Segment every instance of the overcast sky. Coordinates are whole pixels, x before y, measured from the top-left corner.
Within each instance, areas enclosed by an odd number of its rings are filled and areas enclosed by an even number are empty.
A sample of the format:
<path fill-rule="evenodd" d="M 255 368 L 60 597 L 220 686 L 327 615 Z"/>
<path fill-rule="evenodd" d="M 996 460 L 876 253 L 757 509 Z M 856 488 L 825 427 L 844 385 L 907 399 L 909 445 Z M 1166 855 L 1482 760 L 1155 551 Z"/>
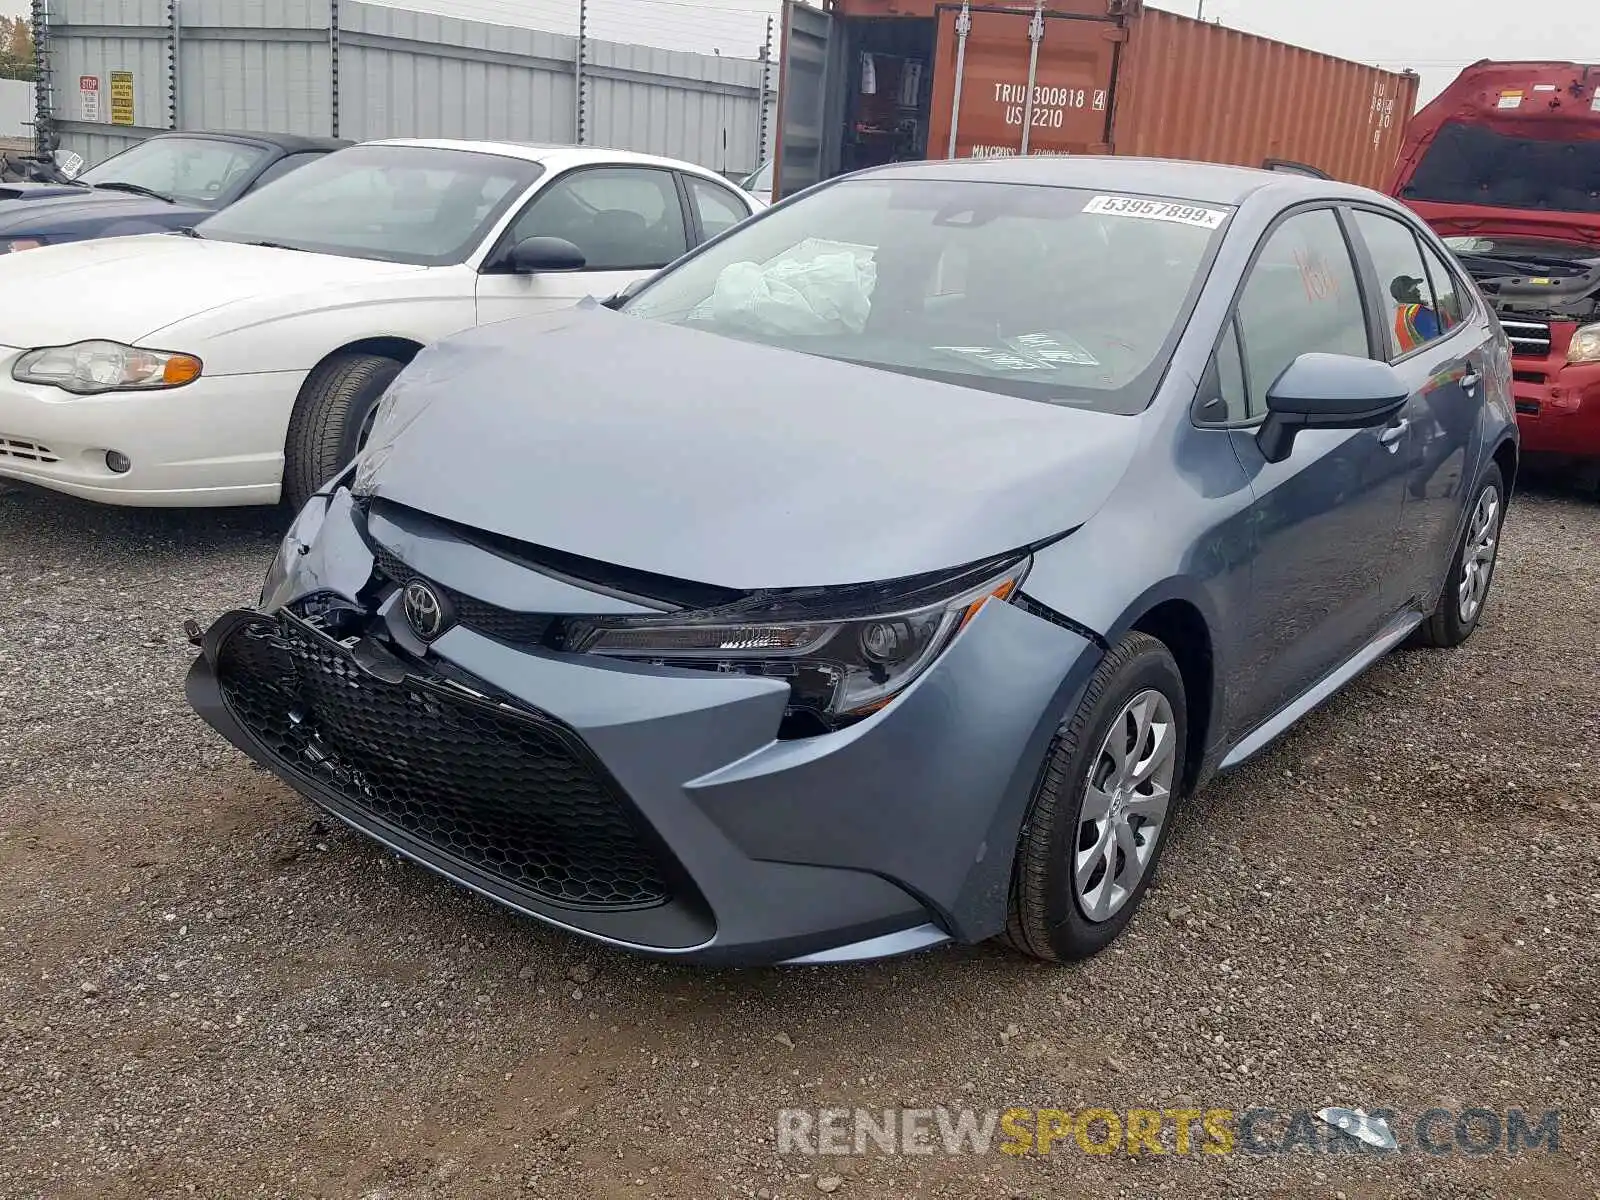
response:
<path fill-rule="evenodd" d="M 1600 20 L 1576 19 L 1584 4 L 1561 9 L 1539 8 L 1523 0 L 1204 0 L 1206 19 L 1217 18 L 1240 29 L 1389 68 L 1414 67 L 1422 74 L 1424 99 L 1436 93 L 1466 64 L 1481 57 L 1555 59 L 1600 62 Z M 782 8 L 778 0 L 590 0 L 589 31 L 595 37 L 752 58 L 763 41 L 766 17 Z M 411 0 L 399 6 L 571 32 L 576 28 L 577 0 Z M 1200 0 L 1159 0 L 1155 6 L 1193 15 Z M 0 0 L 0 13 L 17 15 L 28 11 L 28 0 Z M 1549 19 L 1529 19 L 1534 12 L 1547 14 Z"/>

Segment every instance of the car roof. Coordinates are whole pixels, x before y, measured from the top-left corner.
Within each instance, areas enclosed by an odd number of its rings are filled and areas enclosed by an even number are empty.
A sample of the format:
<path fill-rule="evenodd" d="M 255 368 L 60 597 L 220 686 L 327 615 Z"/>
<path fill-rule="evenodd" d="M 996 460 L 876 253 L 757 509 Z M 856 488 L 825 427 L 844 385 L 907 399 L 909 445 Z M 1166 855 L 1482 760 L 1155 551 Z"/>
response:
<path fill-rule="evenodd" d="M 1385 199 L 1381 194 L 1358 186 L 1281 171 L 1178 160 L 1109 156 L 1039 156 L 901 162 L 864 171 L 860 175 L 889 175 L 932 180 L 972 180 L 1173 197 L 1198 202 L 1236 206 L 1255 193 L 1270 188 L 1283 194 L 1285 200 L 1320 198 Z"/>
<path fill-rule="evenodd" d="M 196 138 L 231 141 L 247 141 L 265 144 L 279 148 L 285 153 L 330 152 L 353 145 L 353 141 L 346 139 L 253 131 L 171 130 L 152 135 L 152 138 L 171 138 L 175 137 Z"/>
<path fill-rule="evenodd" d="M 532 143 L 458 139 L 392 138 L 362 143 L 368 145 L 386 145 L 458 150 L 496 155 L 540 163 L 553 170 L 582 165 L 619 163 L 685 169 L 718 178 L 714 172 L 690 162 L 630 151 L 595 147 Z"/>

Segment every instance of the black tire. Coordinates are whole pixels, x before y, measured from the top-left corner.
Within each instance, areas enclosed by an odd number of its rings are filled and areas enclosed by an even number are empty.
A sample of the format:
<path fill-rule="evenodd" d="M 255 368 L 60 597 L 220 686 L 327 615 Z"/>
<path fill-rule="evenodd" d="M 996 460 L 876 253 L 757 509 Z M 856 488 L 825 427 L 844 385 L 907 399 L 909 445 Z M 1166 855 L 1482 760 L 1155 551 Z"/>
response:
<path fill-rule="evenodd" d="M 286 442 L 282 495 L 285 504 L 297 513 L 322 485 L 353 460 L 361 446 L 367 423 L 383 393 L 405 365 L 390 358 L 362 353 L 332 355 L 313 371 L 302 388 L 291 417 Z"/>
<path fill-rule="evenodd" d="M 1155 875 L 1186 776 L 1187 723 L 1184 683 L 1176 663 L 1162 641 L 1134 632 L 1113 647 L 1092 677 L 1079 707 L 1061 726 L 1051 744 L 1022 829 L 1013 874 L 1006 942 L 1022 953 L 1047 961 L 1068 961 L 1089 957 L 1108 946 L 1127 926 Z M 1115 721 L 1126 706 L 1147 689 L 1164 694 L 1172 710 L 1175 764 L 1168 806 L 1145 871 L 1120 908 L 1106 920 L 1090 920 L 1082 907 L 1074 884 L 1072 867 L 1090 775 Z"/>
<path fill-rule="evenodd" d="M 1486 608 L 1496 566 L 1501 528 L 1505 511 L 1505 485 L 1499 465 L 1491 463 L 1480 478 L 1471 495 L 1465 526 L 1451 559 L 1449 571 L 1436 609 L 1418 628 L 1412 640 L 1414 644 L 1432 648 L 1450 648 L 1463 644 L 1476 629 Z M 1494 542 L 1481 597 L 1471 616 L 1463 617 L 1459 590 L 1465 574 L 1469 545 L 1473 543 L 1475 517 L 1486 493 L 1492 490 L 1496 511 L 1493 533 Z"/>

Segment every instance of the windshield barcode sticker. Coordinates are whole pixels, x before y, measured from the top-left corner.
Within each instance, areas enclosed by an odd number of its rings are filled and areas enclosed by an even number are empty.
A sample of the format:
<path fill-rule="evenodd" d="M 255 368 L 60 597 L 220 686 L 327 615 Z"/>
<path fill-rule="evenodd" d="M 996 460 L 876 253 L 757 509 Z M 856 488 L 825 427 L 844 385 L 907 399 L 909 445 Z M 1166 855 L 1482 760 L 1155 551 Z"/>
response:
<path fill-rule="evenodd" d="M 1082 211 L 1086 213 L 1129 217 L 1185 224 L 1215 230 L 1226 220 L 1227 211 L 1164 201 L 1154 201 L 1136 197 L 1096 196 L 1087 203 Z"/>

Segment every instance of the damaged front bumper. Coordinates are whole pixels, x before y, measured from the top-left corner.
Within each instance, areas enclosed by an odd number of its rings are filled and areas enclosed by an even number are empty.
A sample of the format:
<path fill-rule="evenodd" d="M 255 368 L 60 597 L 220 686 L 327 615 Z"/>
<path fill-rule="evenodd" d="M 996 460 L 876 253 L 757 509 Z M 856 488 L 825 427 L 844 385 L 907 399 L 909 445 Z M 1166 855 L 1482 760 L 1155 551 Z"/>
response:
<path fill-rule="evenodd" d="M 820 962 L 889 956 L 950 940 L 979 941 L 1003 929 L 1017 834 L 1052 734 L 1099 660 L 1100 650 L 1074 632 L 1007 603 L 986 604 L 935 663 L 888 706 L 844 730 L 783 741 L 777 736 L 789 689 L 782 680 L 597 659 L 518 639 L 550 614 L 634 611 L 632 603 L 510 561 L 419 515 L 404 523 L 368 517 L 343 489 L 313 501 L 292 529 L 257 608 L 227 613 L 205 632 L 187 685 L 191 705 L 234 745 L 345 822 L 417 862 L 523 913 L 582 935 L 642 953 L 714 963 Z M 428 645 L 420 644 L 403 618 L 395 573 L 423 578 L 463 604 L 461 620 Z M 331 628 L 316 612 L 324 599 L 362 611 L 357 630 Z"/>

